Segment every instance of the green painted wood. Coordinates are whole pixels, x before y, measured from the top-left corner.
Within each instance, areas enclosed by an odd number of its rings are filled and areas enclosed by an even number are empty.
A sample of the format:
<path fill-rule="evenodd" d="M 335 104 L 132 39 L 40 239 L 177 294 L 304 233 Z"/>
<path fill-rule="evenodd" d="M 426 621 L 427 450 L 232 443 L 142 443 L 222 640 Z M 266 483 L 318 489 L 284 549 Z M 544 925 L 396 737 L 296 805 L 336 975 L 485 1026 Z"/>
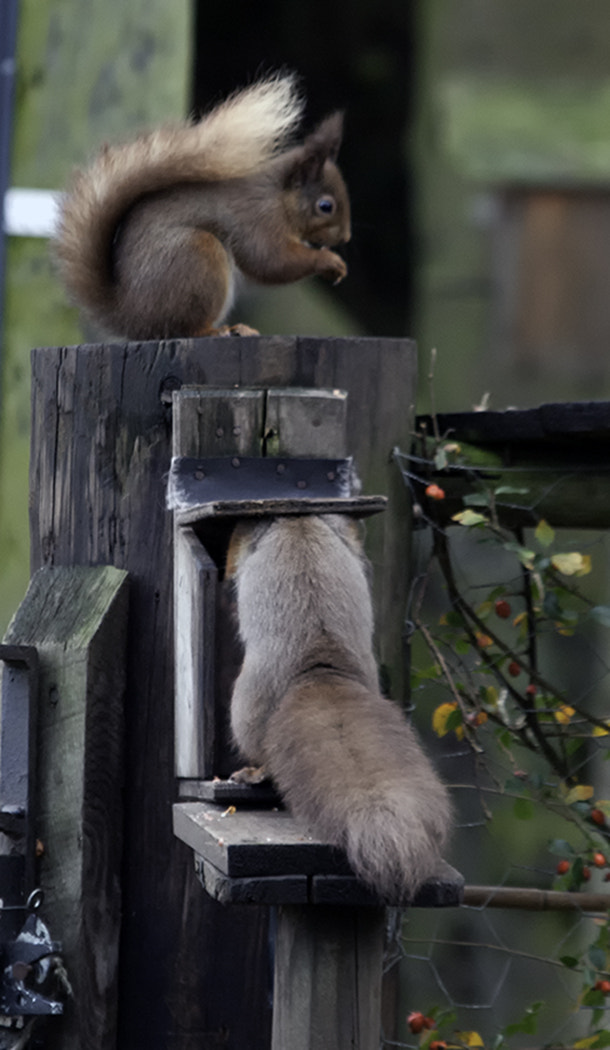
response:
<path fill-rule="evenodd" d="M 5 639 L 11 644 L 36 646 L 39 663 L 37 750 L 37 789 L 34 809 L 35 835 L 43 847 L 36 880 L 45 893 L 43 913 L 55 939 L 62 941 L 64 961 L 75 996 L 67 1001 L 63 1018 L 50 1020 L 43 1044 L 51 1050 L 115 1050 L 118 1002 L 118 958 L 121 912 L 122 808 L 124 732 L 125 659 L 127 640 L 128 584 L 126 572 L 109 566 L 96 568 L 81 567 L 41 568 L 33 577 L 25 597 L 11 623 Z"/>

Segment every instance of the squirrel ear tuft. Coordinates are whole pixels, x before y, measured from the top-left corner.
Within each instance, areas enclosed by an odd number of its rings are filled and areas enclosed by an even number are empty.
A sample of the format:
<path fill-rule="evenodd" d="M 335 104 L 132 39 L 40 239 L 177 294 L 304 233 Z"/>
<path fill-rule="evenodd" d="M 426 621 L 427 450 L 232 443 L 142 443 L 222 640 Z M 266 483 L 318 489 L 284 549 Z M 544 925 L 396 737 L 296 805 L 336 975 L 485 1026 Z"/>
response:
<path fill-rule="evenodd" d="M 344 117 L 342 112 L 337 111 L 324 119 L 305 139 L 301 146 L 296 148 L 290 156 L 291 162 L 286 171 L 287 183 L 302 183 L 320 181 L 324 165 L 327 160 L 336 161 L 342 138 Z"/>
<path fill-rule="evenodd" d="M 322 153 L 325 159 L 336 161 L 341 143 L 343 134 L 344 115 L 342 111 L 336 111 L 325 118 L 304 141 L 304 149 L 313 153 Z"/>

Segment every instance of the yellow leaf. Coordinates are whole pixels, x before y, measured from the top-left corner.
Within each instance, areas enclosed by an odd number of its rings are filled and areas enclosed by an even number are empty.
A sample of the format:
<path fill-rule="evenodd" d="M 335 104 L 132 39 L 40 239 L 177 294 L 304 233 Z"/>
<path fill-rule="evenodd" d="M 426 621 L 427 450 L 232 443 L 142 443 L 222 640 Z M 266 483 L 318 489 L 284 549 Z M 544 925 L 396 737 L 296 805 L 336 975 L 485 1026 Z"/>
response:
<path fill-rule="evenodd" d="M 468 527 L 488 523 L 488 518 L 484 515 L 471 509 L 467 509 L 453 515 L 451 520 L 455 521 L 461 525 Z"/>
<path fill-rule="evenodd" d="M 574 1042 L 573 1047 L 577 1050 L 588 1050 L 588 1048 L 593 1046 L 597 1042 L 599 1038 L 599 1033 Z"/>
<path fill-rule="evenodd" d="M 499 692 L 497 688 L 493 685 L 489 685 L 485 687 L 484 692 L 485 701 L 488 705 L 492 706 L 496 706 L 498 702 L 499 698 Z"/>
<path fill-rule="evenodd" d="M 464 734 L 463 727 L 459 725 L 455 726 L 448 726 L 448 722 L 450 718 L 458 708 L 457 701 L 446 702 L 438 706 L 434 711 L 432 717 L 432 727 L 435 733 L 441 738 L 454 728 L 457 738 L 461 739 Z"/>
<path fill-rule="evenodd" d="M 553 542 L 555 535 L 554 529 L 550 526 L 546 520 L 542 519 L 539 523 L 535 531 L 535 539 L 543 546 L 548 546 Z"/>
<path fill-rule="evenodd" d="M 610 724 L 606 723 L 606 728 L 602 728 L 602 726 L 595 726 L 593 730 L 593 736 L 596 737 L 607 735 L 610 731 Z"/>
<path fill-rule="evenodd" d="M 592 569 L 591 557 L 577 552 L 569 552 L 571 553 L 556 554 L 551 557 L 551 563 L 555 569 L 563 575 L 570 576 L 582 576 L 588 574 Z"/>
<path fill-rule="evenodd" d="M 568 724 L 575 713 L 576 710 L 567 705 L 561 705 L 558 709 L 553 712 L 555 719 L 561 724 Z"/>
<path fill-rule="evenodd" d="M 584 785 L 576 785 L 574 788 L 570 789 L 565 797 L 565 803 L 569 805 L 575 802 L 588 800 L 593 796 L 594 790 L 592 786 Z"/>
<path fill-rule="evenodd" d="M 464 1045 L 470 1047 L 483 1047 L 484 1043 L 478 1032 L 474 1031 L 456 1031 L 455 1034 L 456 1038 Z"/>

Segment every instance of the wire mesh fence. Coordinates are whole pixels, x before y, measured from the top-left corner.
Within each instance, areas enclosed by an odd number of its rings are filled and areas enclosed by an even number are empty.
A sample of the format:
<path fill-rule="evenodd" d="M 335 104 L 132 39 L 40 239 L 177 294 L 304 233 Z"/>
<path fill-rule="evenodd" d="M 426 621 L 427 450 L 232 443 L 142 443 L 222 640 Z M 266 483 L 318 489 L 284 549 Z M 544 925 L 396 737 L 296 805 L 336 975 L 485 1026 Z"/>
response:
<path fill-rule="evenodd" d="M 400 1025 L 397 1035 L 386 1036 L 382 1047 L 455 1046 L 515 1047 L 570 1046 L 588 1050 L 610 1045 L 610 941 L 608 936 L 610 785 L 607 762 L 610 743 L 610 586 L 610 536 L 604 529 L 568 531 L 548 525 L 524 489 L 500 492 L 498 482 L 462 466 L 472 484 L 462 509 L 448 517 L 439 512 L 443 478 L 427 476 L 421 461 L 398 457 L 413 496 L 417 522 L 412 554 L 413 584 L 406 628 L 410 650 L 414 720 L 430 744 L 455 800 L 456 825 L 451 862 L 466 876 L 465 904 L 459 909 L 392 913 L 386 969 L 400 978 Z M 501 506 L 517 504 L 525 514 L 517 527 L 506 526 Z M 422 495 L 433 483 L 438 492 Z M 511 489 L 503 471 L 502 488 Z"/>

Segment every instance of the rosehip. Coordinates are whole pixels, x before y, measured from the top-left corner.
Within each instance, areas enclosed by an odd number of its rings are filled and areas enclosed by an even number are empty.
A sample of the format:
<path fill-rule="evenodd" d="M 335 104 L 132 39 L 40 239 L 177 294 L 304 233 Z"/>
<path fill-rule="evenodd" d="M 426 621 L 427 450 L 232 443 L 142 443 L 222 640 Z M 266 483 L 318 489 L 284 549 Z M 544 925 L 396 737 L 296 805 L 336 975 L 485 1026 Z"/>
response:
<path fill-rule="evenodd" d="M 511 676 L 516 677 L 521 673 L 521 667 L 517 661 L 511 661 L 508 666 L 508 672 Z"/>
<path fill-rule="evenodd" d="M 588 881 L 591 877 L 591 873 L 589 867 L 585 866 L 584 866 L 582 870 L 582 877 L 583 881 Z"/>
<path fill-rule="evenodd" d="M 529 683 L 525 690 L 527 696 L 532 698 L 536 696 L 537 689 L 534 683 Z"/>
<path fill-rule="evenodd" d="M 445 492 L 441 487 L 434 483 L 432 483 L 426 487 L 425 492 L 426 496 L 431 499 L 439 501 L 445 499 Z"/>
<path fill-rule="evenodd" d="M 435 1040 L 430 1042 L 429 1046 L 429 1050 L 447 1050 L 447 1043 L 442 1040 Z"/>
<path fill-rule="evenodd" d="M 413 1012 L 408 1015 L 407 1022 L 410 1029 L 413 1034 L 418 1034 L 423 1030 L 425 1018 L 421 1012 Z"/>
<path fill-rule="evenodd" d="M 603 811 L 598 808 L 593 808 L 590 813 L 590 817 L 593 822 L 600 826 L 604 826 L 606 821 Z"/>
<path fill-rule="evenodd" d="M 436 1024 L 435 1019 L 427 1016 L 424 1019 L 424 1027 L 429 1030 L 435 1029 Z"/>
<path fill-rule="evenodd" d="M 562 859 L 557 863 L 556 871 L 558 875 L 562 875 L 568 872 L 570 868 L 570 862 L 566 859 Z"/>
<path fill-rule="evenodd" d="M 596 867 L 602 868 L 606 866 L 606 859 L 603 853 L 596 851 L 593 855 L 593 862 Z"/>
<path fill-rule="evenodd" d="M 605 994 L 610 994 L 610 980 L 605 979 L 600 979 L 594 984 L 594 989 L 602 992 Z"/>
<path fill-rule="evenodd" d="M 477 631 L 476 640 L 478 647 L 483 648 L 487 648 L 493 645 L 493 639 L 488 635 Z"/>
<path fill-rule="evenodd" d="M 497 616 L 503 619 L 509 618 L 511 614 L 511 607 L 508 601 L 502 599 L 498 599 L 495 603 L 495 611 Z"/>

